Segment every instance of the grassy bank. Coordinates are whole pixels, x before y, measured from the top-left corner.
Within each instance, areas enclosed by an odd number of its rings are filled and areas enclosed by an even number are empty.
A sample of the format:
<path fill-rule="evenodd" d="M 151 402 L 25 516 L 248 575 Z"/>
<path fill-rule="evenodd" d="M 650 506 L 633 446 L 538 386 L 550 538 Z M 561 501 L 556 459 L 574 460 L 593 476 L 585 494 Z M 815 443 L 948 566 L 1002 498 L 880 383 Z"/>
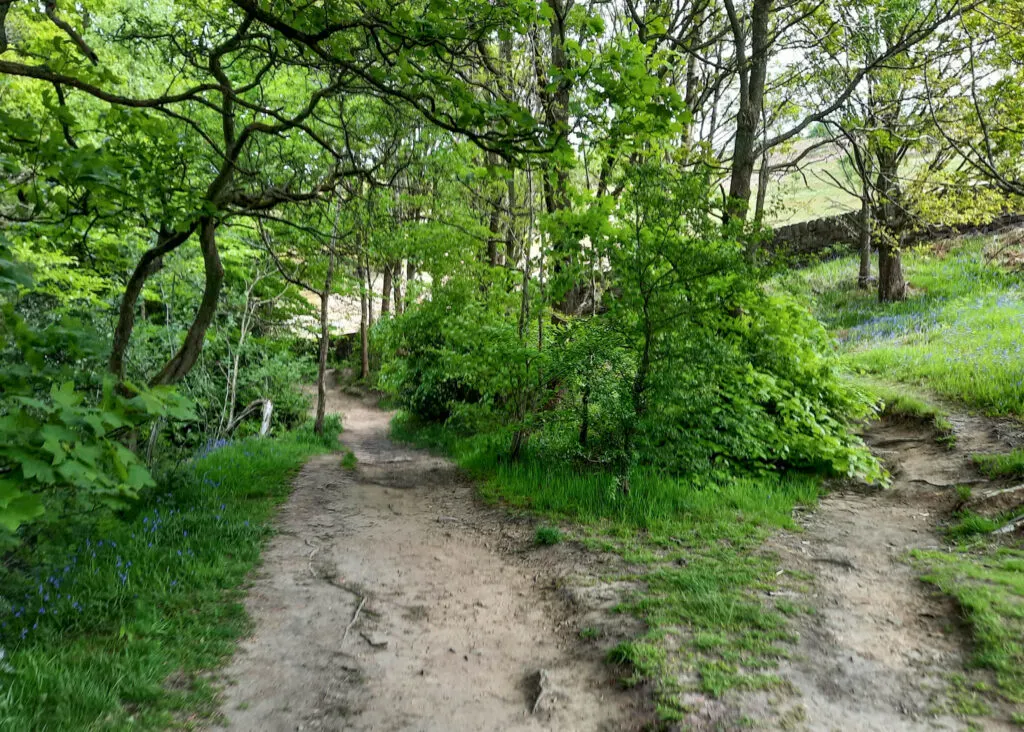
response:
<path fill-rule="evenodd" d="M 309 455 L 334 448 L 339 424 L 323 439 L 304 429 L 273 439 L 252 439 L 210 445 L 195 458 L 160 475 L 158 488 L 146 495 L 123 519 L 107 517 L 13 556 L 3 570 L 0 600 L 0 645 L 6 653 L 0 664 L 0 730 L 159 729 L 205 716 L 214 710 L 214 690 L 202 673 L 223 663 L 249 625 L 242 603 L 242 584 L 270 534 L 274 510 L 290 493 L 290 478 Z"/>
<path fill-rule="evenodd" d="M 995 679 L 994 688 L 983 682 L 973 681 L 972 688 L 983 695 L 995 695 L 1016 706 L 1024 704 L 1024 549 L 997 545 L 977 538 L 959 542 L 951 551 L 918 551 L 913 553 L 913 562 L 922 572 L 922 579 L 954 598 L 961 609 L 975 639 L 970 662 L 974 667 L 991 671 Z M 1024 725 L 1024 705 L 1014 718 L 1018 724 Z"/>
<path fill-rule="evenodd" d="M 705 475 L 682 480 L 639 469 L 630 475 L 628 495 L 623 493 L 612 475 L 542 462 L 529 454 L 516 464 L 501 460 L 502 446 L 490 437 L 459 435 L 440 427 L 417 425 L 401 415 L 393 424 L 393 437 L 445 452 L 481 481 L 486 496 L 532 512 L 547 522 L 561 521 L 565 533 L 598 550 L 617 552 L 635 567 L 635 573 L 609 579 L 631 581 L 644 588 L 619 608 L 646 621 L 647 633 L 611 650 L 609 661 L 628 665 L 631 682 L 653 682 L 660 715 L 666 720 L 679 719 L 687 712 L 683 695 L 694 690 L 718 697 L 732 689 L 767 688 L 781 683 L 773 671 L 794 638 L 787 628 L 786 615 L 804 610 L 797 602 L 770 598 L 763 590 L 800 582 L 801 578 L 777 575 L 777 562 L 757 551 L 769 533 L 778 529 L 797 529 L 791 517 L 794 507 L 814 505 L 821 485 L 815 477 L 764 475 L 716 480 Z"/>
<path fill-rule="evenodd" d="M 904 253 L 905 276 L 911 287 L 909 298 L 899 303 L 879 303 L 875 292 L 856 288 L 856 260 L 850 256 L 807 269 L 795 278 L 795 285 L 810 295 L 816 315 L 834 332 L 849 370 L 928 388 L 934 393 L 995 415 L 1024 415 L 1024 357 L 1020 335 L 1024 327 L 1024 299 L 1019 276 L 990 260 L 996 246 L 991 236 L 964 241 L 948 250 L 917 248 Z"/>

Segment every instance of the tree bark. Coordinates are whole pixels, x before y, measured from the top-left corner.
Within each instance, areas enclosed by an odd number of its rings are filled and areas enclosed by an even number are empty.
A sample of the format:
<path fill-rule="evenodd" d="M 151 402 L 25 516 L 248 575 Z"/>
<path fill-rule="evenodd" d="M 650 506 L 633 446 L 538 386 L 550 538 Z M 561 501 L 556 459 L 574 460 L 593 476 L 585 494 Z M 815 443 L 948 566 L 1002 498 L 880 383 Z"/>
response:
<path fill-rule="evenodd" d="M 329 301 L 333 285 L 334 269 L 334 241 L 328 253 L 328 264 L 323 289 L 320 294 L 321 303 L 320 316 L 320 336 L 317 385 L 317 408 L 314 428 L 314 432 L 319 435 L 323 435 L 326 410 L 326 380 L 329 345 Z M 335 238 L 337 235 L 337 217 L 335 223 Z"/>
<path fill-rule="evenodd" d="M 186 376 L 196 361 L 201 351 L 206 332 L 214 317 L 224 276 L 224 272 L 220 259 L 216 239 L 217 222 L 214 218 L 207 216 L 200 220 L 200 244 L 204 262 L 205 274 L 204 293 L 195 317 L 178 352 L 150 382 L 151 386 L 175 384 Z"/>
<path fill-rule="evenodd" d="M 396 260 L 393 264 L 392 268 L 393 272 L 393 284 L 394 310 L 396 315 L 401 315 L 404 309 L 403 284 L 404 268 L 401 260 Z"/>
<path fill-rule="evenodd" d="M 905 231 L 905 217 L 902 205 L 902 194 L 898 175 L 899 155 L 886 148 L 880 148 L 875 151 L 878 164 L 878 179 L 876 187 L 880 197 L 879 214 L 878 218 L 882 224 L 882 230 L 878 242 L 879 259 L 878 296 L 880 302 L 894 302 L 906 299 L 906 285 L 902 269 L 901 246 Z"/>
<path fill-rule="evenodd" d="M 413 260 L 411 258 L 407 260 L 406 269 L 406 283 L 405 290 L 404 307 L 403 311 L 411 305 L 413 296 L 411 284 L 414 280 L 416 275 L 416 266 Z"/>
<path fill-rule="evenodd" d="M 367 292 L 364 269 L 361 265 L 357 267 L 357 274 L 361 282 L 360 291 L 360 305 L 361 309 L 360 332 L 361 356 L 361 378 L 365 380 L 369 378 L 369 348 L 368 333 L 369 327 L 368 316 L 369 312 L 368 303 L 370 296 Z"/>
<path fill-rule="evenodd" d="M 872 218 L 870 197 L 868 193 L 868 183 L 864 181 L 859 222 L 859 245 L 860 261 L 858 279 L 858 288 L 863 289 L 868 289 L 870 283 L 871 269 L 872 225 Z"/>
<path fill-rule="evenodd" d="M 382 292 L 380 313 L 382 318 L 386 315 L 389 315 L 391 310 L 392 284 L 392 266 L 385 264 L 382 276 Z"/>
<path fill-rule="evenodd" d="M 769 57 L 769 22 L 773 0 L 753 0 L 750 17 L 751 49 L 749 61 L 746 56 L 746 35 L 742 27 L 742 20 L 737 14 L 732 0 L 724 0 L 733 33 L 739 67 L 739 109 L 737 117 L 729 193 L 723 216 L 724 223 L 734 220 L 745 220 L 749 206 L 752 188 L 751 183 L 757 156 L 757 133 L 763 107 Z"/>
<path fill-rule="evenodd" d="M 879 258 L 878 295 L 880 302 L 892 302 L 901 301 L 906 298 L 907 290 L 902 268 L 901 251 L 899 245 L 886 236 L 878 244 Z"/>
<path fill-rule="evenodd" d="M 154 247 L 144 252 L 129 279 L 120 305 L 118 319 L 113 336 L 113 344 L 107 369 L 120 381 L 124 379 L 124 360 L 134 326 L 136 307 L 144 285 L 148 278 L 159 271 L 163 265 L 163 256 L 175 250 L 191 237 L 198 224 L 194 222 L 188 229 L 176 232 L 161 231 Z"/>

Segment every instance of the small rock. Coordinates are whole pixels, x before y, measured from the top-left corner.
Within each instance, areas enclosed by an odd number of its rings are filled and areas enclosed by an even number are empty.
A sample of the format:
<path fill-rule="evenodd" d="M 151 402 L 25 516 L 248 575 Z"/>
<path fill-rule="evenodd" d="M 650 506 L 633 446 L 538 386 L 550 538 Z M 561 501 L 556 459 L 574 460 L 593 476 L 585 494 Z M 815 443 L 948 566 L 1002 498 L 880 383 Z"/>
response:
<path fill-rule="evenodd" d="M 387 647 L 389 641 L 387 637 L 378 633 L 372 633 L 362 632 L 361 635 L 373 648 L 382 648 Z"/>

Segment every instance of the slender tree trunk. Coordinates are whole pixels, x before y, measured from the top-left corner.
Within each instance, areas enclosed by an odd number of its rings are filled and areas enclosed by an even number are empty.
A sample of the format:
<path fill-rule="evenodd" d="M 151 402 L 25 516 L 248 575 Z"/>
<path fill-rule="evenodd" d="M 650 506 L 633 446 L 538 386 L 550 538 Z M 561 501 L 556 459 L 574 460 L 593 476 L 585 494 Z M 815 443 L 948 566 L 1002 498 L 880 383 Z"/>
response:
<path fill-rule="evenodd" d="M 360 317 L 361 373 L 361 378 L 365 380 L 369 378 L 369 342 L 368 338 L 369 324 L 369 301 L 372 299 L 366 288 L 366 278 L 364 269 L 361 265 L 357 267 L 357 275 L 361 281 L 360 292 Z"/>
<path fill-rule="evenodd" d="M 390 265 L 385 264 L 382 276 L 382 292 L 380 313 L 382 318 L 390 314 L 391 308 L 392 286 L 392 269 Z"/>
<path fill-rule="evenodd" d="M 214 317 L 224 276 L 224 272 L 220 259 L 216 239 L 217 221 L 211 217 L 204 217 L 200 224 L 200 244 L 204 262 L 205 274 L 204 293 L 192 324 L 179 351 L 150 382 L 150 386 L 174 384 L 186 376 L 196 361 L 201 351 L 206 332 Z"/>
<path fill-rule="evenodd" d="M 401 260 L 396 260 L 393 265 L 393 282 L 394 310 L 396 315 L 400 315 L 404 310 L 403 282 L 404 270 L 403 264 Z"/>
<path fill-rule="evenodd" d="M 327 366 L 330 334 L 329 325 L 329 304 L 333 286 L 335 259 L 335 253 L 337 245 L 341 207 L 340 195 L 337 201 L 332 234 L 328 255 L 327 268 L 322 290 L 320 294 L 321 299 L 320 320 L 320 335 L 317 388 L 317 407 L 314 428 L 314 432 L 319 435 L 323 435 L 326 412 L 327 381 Z"/>
<path fill-rule="evenodd" d="M 858 288 L 867 289 L 870 283 L 871 269 L 872 223 L 871 203 L 868 189 L 869 183 L 863 182 L 863 186 L 859 224 L 859 247 L 860 261 L 858 279 Z"/>
<path fill-rule="evenodd" d="M 582 410 L 581 423 L 578 440 L 581 447 L 587 447 L 589 436 L 590 411 L 589 407 L 591 390 L 589 380 L 583 388 L 582 397 Z"/>
<path fill-rule="evenodd" d="M 412 283 L 414 282 L 416 275 L 416 266 L 413 260 L 411 258 L 407 260 L 406 267 L 406 279 L 404 309 L 407 309 L 412 304 L 414 295 L 412 291 Z"/>
<path fill-rule="evenodd" d="M 375 321 L 373 304 L 375 292 L 373 287 L 374 279 L 368 257 L 366 257 L 364 265 L 365 281 L 365 285 L 367 293 L 368 323 L 368 327 L 372 327 Z"/>

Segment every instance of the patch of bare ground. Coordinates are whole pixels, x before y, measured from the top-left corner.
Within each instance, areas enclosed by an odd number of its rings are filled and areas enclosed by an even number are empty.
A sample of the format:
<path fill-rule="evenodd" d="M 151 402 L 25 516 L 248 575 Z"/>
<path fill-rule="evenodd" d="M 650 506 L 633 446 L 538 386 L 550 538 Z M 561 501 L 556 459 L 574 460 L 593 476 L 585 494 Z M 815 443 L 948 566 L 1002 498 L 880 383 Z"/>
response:
<path fill-rule="evenodd" d="M 804 532 L 778 534 L 766 548 L 778 554 L 786 577 L 806 584 L 804 593 L 795 593 L 811 610 L 792 620 L 800 639 L 792 658 L 781 665 L 779 675 L 796 694 L 755 694 L 739 702 L 756 726 L 789 729 L 893 732 L 906 730 L 1017 729 L 1009 722 L 1010 709 L 994 709 L 990 717 L 965 719 L 954 716 L 950 702 L 950 676 L 963 672 L 971 648 L 954 602 L 925 585 L 905 560 L 910 549 L 944 547 L 939 527 L 957 505 L 957 486 L 985 483 L 970 461 L 972 452 L 1003 452 L 1021 443 L 1019 424 L 970 416 L 951 417 L 957 441 L 951 450 L 939 445 L 931 428 L 919 422 L 886 421 L 874 425 L 865 434 L 866 441 L 887 464 L 894 478 L 891 488 L 881 491 L 846 485 L 833 490 L 815 510 L 798 517 Z"/>
<path fill-rule="evenodd" d="M 610 645 L 632 630 L 605 611 L 619 600 L 619 588 L 601 583 L 602 559 L 569 545 L 534 550 L 530 524 L 479 502 L 471 485 L 444 459 L 392 443 L 387 437 L 390 414 L 378 408 L 373 398 L 337 388 L 330 392 L 329 412 L 343 414 L 343 442 L 358 458 L 354 471 L 342 468 L 340 453 L 313 458 L 295 479 L 295 491 L 279 516 L 279 534 L 270 542 L 246 602 L 256 627 L 224 674 L 223 727 L 232 730 L 438 730 L 628 730 L 641 728 L 651 718 L 646 702 L 638 693 L 624 691 L 603 661 L 602 644 L 581 640 L 580 629 L 601 626 Z"/>

